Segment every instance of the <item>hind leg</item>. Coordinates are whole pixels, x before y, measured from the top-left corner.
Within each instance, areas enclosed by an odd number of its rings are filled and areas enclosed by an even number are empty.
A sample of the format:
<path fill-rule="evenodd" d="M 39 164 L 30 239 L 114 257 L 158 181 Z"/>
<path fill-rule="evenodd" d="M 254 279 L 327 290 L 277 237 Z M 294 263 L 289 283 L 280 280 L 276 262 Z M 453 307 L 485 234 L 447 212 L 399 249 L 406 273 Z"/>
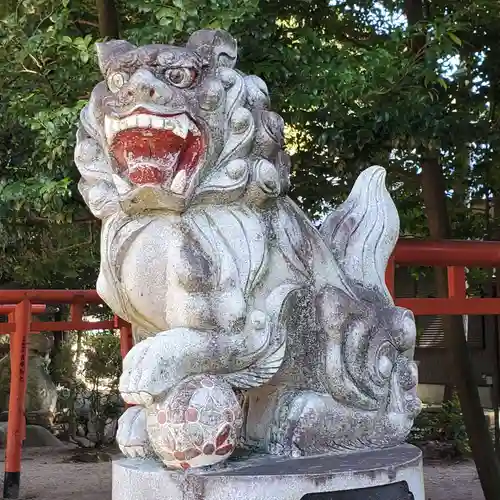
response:
<path fill-rule="evenodd" d="M 304 390 L 285 392 L 278 400 L 273 421 L 268 434 L 268 452 L 274 454 L 296 457 L 326 452 L 331 446 L 327 439 L 332 430 L 327 423 L 331 419 L 334 402 L 330 395 Z"/>
<path fill-rule="evenodd" d="M 277 402 L 273 420 L 268 433 L 267 445 L 268 453 L 296 457 L 336 452 L 337 453 L 370 448 L 378 446 L 373 440 L 375 429 L 382 425 L 376 412 L 350 408 L 336 401 L 328 394 L 305 390 L 297 390 L 284 392 Z M 386 436 L 383 444 L 388 447 L 390 439 Z"/>

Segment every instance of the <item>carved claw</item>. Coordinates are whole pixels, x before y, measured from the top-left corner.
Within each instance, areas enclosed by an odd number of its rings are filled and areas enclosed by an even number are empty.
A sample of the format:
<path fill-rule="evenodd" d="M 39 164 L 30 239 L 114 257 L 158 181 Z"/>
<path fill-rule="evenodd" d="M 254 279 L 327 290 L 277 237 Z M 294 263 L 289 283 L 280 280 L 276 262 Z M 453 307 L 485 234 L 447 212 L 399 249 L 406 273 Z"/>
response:
<path fill-rule="evenodd" d="M 263 329 L 261 336 L 250 337 L 248 332 L 244 332 L 240 335 L 233 335 L 230 342 L 219 331 L 201 330 L 180 327 L 161 332 L 136 344 L 124 359 L 122 375 L 120 379 L 119 389 L 124 400 L 130 404 L 136 404 L 148 407 L 186 377 L 192 375 L 217 372 L 228 373 L 234 372 L 240 366 L 234 362 L 241 356 L 244 349 L 250 349 L 258 353 L 263 344 L 268 341 L 267 330 Z M 257 348 L 251 343 L 257 338 Z"/>
<path fill-rule="evenodd" d="M 167 392 L 179 379 L 173 380 L 173 376 L 175 372 L 173 358 L 175 353 L 171 351 L 171 342 L 164 336 L 158 335 L 142 341 L 134 346 L 124 359 L 122 375 L 120 379 L 119 389 L 123 399 L 128 403 L 149 407 L 155 398 Z"/>
<path fill-rule="evenodd" d="M 151 453 L 147 432 L 147 419 L 146 410 L 139 406 L 135 406 L 127 409 L 119 419 L 116 440 L 122 453 L 129 458 L 141 457 L 145 457 Z"/>

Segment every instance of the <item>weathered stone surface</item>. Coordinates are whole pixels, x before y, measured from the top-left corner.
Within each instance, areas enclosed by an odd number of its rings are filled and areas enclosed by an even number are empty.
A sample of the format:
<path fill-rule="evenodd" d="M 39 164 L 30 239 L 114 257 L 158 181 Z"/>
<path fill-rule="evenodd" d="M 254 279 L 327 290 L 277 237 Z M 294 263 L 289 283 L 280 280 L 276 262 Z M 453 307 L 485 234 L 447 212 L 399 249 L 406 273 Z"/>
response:
<path fill-rule="evenodd" d="M 192 500 L 374 500 L 425 500 L 422 471 L 421 452 L 410 444 L 397 447 L 382 450 L 359 452 L 346 455 L 307 457 L 296 459 L 262 456 L 239 462 L 230 460 L 222 467 L 206 469 L 192 469 L 186 473 L 165 470 L 153 460 L 123 459 L 113 462 L 113 500 L 176 500 L 180 498 Z M 331 493 L 329 495 L 307 498 L 313 493 Z"/>
<path fill-rule="evenodd" d="M 417 368 L 413 360 L 416 331 L 412 312 L 396 307 L 384 283 L 384 271 L 399 234 L 399 217 L 385 185 L 385 169 L 374 166 L 361 173 L 347 201 L 331 213 L 318 231 L 286 194 L 289 186 L 290 159 L 284 150 L 284 122 L 271 110 L 266 84 L 257 76 L 247 76 L 236 70 L 237 42 L 226 32 L 204 30 L 193 33 L 185 47 L 158 45 L 136 47 L 126 41 L 110 41 L 98 46 L 99 61 L 104 80 L 94 88 L 89 103 L 82 112 L 74 160 L 81 173 L 80 191 L 95 216 L 102 219 L 101 262 L 97 290 L 113 311 L 132 323 L 136 344 L 126 357 L 119 390 L 128 403 L 136 405 L 121 416 L 118 443 L 126 456 L 155 456 L 174 467 L 188 468 L 217 462 L 219 446 L 226 457 L 237 420 L 232 398 L 213 393 L 187 406 L 197 392 L 196 377 L 207 374 L 242 392 L 243 444 L 263 452 L 294 457 L 391 447 L 404 441 L 421 406 L 416 394 Z"/>

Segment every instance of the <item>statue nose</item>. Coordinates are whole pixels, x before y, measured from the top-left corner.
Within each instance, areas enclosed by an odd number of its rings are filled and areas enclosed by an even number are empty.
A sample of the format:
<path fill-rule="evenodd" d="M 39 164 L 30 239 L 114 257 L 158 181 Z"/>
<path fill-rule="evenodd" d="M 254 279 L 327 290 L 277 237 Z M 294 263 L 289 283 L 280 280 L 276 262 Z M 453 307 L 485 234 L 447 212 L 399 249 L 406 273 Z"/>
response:
<path fill-rule="evenodd" d="M 156 104 L 167 104 L 172 98 L 172 91 L 165 83 L 158 79 L 149 71 L 141 69 L 136 72 L 122 89 L 122 98 L 127 104 L 131 104 L 134 102 L 141 102 L 145 103 L 150 102 Z"/>

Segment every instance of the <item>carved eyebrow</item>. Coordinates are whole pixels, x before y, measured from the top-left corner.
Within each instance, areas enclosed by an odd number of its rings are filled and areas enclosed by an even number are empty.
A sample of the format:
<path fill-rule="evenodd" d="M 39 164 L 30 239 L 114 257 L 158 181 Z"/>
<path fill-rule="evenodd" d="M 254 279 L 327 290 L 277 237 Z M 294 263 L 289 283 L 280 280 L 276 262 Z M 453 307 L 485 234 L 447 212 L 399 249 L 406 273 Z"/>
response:
<path fill-rule="evenodd" d="M 109 76 L 110 73 L 118 71 L 129 71 L 136 68 L 141 62 L 142 57 L 138 52 L 134 50 L 123 54 L 111 60 L 107 65 L 105 73 L 105 76 Z"/>
<path fill-rule="evenodd" d="M 155 51 L 135 50 L 122 54 L 111 61 L 107 66 L 105 76 L 107 77 L 111 73 L 118 71 L 133 72 L 144 65 L 154 68 L 178 68 L 183 67 L 194 68 L 199 71 L 201 67 L 201 60 L 198 54 L 185 52 L 181 53 L 169 50 Z"/>
<path fill-rule="evenodd" d="M 201 59 L 197 54 L 193 53 L 183 52 L 185 53 L 177 53 L 169 51 L 164 51 L 158 53 L 156 60 L 156 65 L 159 66 L 171 68 L 186 67 L 201 68 Z"/>

